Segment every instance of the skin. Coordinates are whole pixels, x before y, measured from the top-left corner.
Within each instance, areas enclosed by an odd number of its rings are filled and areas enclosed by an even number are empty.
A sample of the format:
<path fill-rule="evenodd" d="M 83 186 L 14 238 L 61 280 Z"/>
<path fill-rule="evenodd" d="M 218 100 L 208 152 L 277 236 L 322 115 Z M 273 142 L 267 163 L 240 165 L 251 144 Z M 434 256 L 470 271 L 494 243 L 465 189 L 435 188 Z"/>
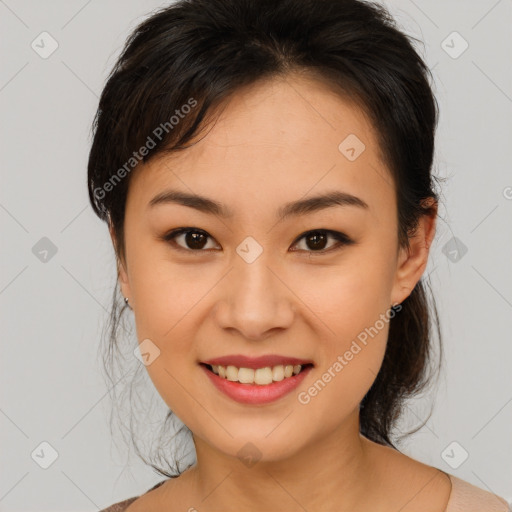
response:
<path fill-rule="evenodd" d="M 124 258 L 118 260 L 121 290 L 132 306 L 139 341 L 150 339 L 161 353 L 146 369 L 163 400 L 193 432 L 198 463 L 181 475 L 135 501 L 128 511 L 147 510 L 249 511 L 358 511 L 444 511 L 450 492 L 450 482 L 443 472 L 368 440 L 359 434 L 359 404 L 376 377 L 384 356 L 389 326 L 388 322 L 308 404 L 299 403 L 296 395 L 312 386 L 360 334 L 392 306 L 406 299 L 424 272 L 435 231 L 436 215 L 422 217 L 409 251 L 398 249 L 396 198 L 391 176 L 380 156 L 374 130 L 362 111 L 322 82 L 297 73 L 247 86 L 231 98 L 207 135 L 186 151 L 155 158 L 133 172 L 126 205 Z M 233 401 L 213 387 L 198 362 L 227 354 L 280 354 L 313 360 L 315 366 L 297 390 L 269 405 L 244 405 Z M 364 200 L 370 207 L 336 206 L 277 222 L 276 211 L 285 203 L 333 190 L 348 192 Z M 147 205 L 154 196 L 170 188 L 206 196 L 231 208 L 234 217 L 224 218 L 177 204 Z M 183 252 L 162 238 L 171 228 L 194 227 L 208 233 L 204 249 L 191 249 L 183 235 L 174 240 Z M 297 239 L 307 231 L 328 229 L 344 233 L 356 243 L 343 246 L 331 237 L 325 241 L 323 256 L 308 238 Z M 367 146 L 355 161 L 349 161 L 337 147 L 350 134 L 355 134 Z M 255 239 L 264 252 L 250 265 L 235 250 L 248 235 Z M 251 442 L 261 454 L 258 463 L 248 468 L 238 454 Z"/>

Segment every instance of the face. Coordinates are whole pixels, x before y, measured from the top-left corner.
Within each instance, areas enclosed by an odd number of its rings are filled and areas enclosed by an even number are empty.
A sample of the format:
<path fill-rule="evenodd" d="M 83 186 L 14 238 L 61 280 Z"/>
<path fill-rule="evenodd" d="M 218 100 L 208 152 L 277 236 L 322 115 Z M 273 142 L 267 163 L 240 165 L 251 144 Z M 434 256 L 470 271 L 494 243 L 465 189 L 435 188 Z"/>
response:
<path fill-rule="evenodd" d="M 385 352 L 391 305 L 404 301 L 426 268 L 428 242 L 433 235 L 433 222 L 421 225 L 409 252 L 398 249 L 396 196 L 391 176 L 380 158 L 374 130 L 361 111 L 319 81 L 290 75 L 284 79 L 262 82 L 237 92 L 207 135 L 185 151 L 156 159 L 137 169 L 131 178 L 125 216 L 125 259 L 120 266 L 121 289 L 133 309 L 138 339 L 149 353 L 148 374 L 167 405 L 203 443 L 218 453 L 235 457 L 249 441 L 257 447 L 263 460 L 285 459 L 341 430 L 358 415 L 358 406 L 377 375 Z M 231 354 L 252 357 L 281 354 L 313 363 L 293 390 L 265 403 L 243 403 L 219 390 L 201 362 Z M 169 191 L 202 196 L 217 204 L 215 212 L 170 199 Z M 328 203 L 309 199 L 330 194 L 339 198 Z M 309 200 L 298 209 L 289 205 Z M 172 234 L 182 227 L 189 232 Z"/>

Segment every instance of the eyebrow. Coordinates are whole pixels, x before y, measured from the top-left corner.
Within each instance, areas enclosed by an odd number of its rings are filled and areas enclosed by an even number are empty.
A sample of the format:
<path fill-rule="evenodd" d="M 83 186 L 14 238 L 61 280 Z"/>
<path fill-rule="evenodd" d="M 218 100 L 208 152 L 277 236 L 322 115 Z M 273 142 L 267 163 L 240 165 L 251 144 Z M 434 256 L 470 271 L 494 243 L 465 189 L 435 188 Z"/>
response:
<path fill-rule="evenodd" d="M 319 195 L 287 203 L 278 209 L 277 214 L 278 221 L 281 221 L 291 216 L 303 215 L 335 206 L 354 206 L 368 211 L 369 207 L 365 201 L 358 197 L 348 193 L 340 191 L 332 191 Z M 200 195 L 187 193 L 175 190 L 166 190 L 152 198 L 148 205 L 150 207 L 163 204 L 180 204 L 184 206 L 190 207 L 202 212 L 219 216 L 226 218 L 231 218 L 235 215 L 229 208 L 214 200 Z"/>

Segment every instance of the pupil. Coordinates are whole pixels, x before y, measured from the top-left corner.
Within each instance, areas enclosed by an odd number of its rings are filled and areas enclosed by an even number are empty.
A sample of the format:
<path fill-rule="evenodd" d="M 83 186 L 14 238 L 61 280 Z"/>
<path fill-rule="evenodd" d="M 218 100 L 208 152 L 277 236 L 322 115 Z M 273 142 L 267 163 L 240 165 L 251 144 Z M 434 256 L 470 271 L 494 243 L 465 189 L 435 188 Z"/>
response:
<path fill-rule="evenodd" d="M 322 249 L 325 247 L 326 235 L 322 233 L 323 234 L 313 234 L 308 236 L 306 239 L 310 241 L 313 240 L 313 244 L 310 244 L 310 248 Z M 320 238 L 320 243 L 318 244 L 319 240 Z"/>
<path fill-rule="evenodd" d="M 186 235 L 186 242 L 189 247 L 193 249 L 200 249 L 204 246 L 206 241 L 205 238 L 204 234 L 203 234 L 196 232 L 188 232 Z"/>

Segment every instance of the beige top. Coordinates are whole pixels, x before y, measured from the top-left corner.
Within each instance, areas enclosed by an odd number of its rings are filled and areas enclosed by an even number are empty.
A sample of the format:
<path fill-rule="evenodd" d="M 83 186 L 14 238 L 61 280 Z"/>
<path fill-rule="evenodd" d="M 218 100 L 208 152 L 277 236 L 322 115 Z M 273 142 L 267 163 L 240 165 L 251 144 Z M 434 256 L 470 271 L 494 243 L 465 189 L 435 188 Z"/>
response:
<path fill-rule="evenodd" d="M 447 507 L 444 512 L 512 512 L 512 507 L 502 498 L 490 492 L 475 486 L 466 481 L 452 475 L 448 474 L 452 484 L 452 489 Z M 128 506 L 140 496 L 136 496 L 115 504 L 99 512 L 124 512 Z M 163 484 L 166 480 L 160 482 L 146 492 L 149 492 Z"/>
<path fill-rule="evenodd" d="M 449 474 L 452 485 L 452 490 L 447 507 L 445 512 L 512 512 L 512 507 L 502 498 L 490 492 L 475 486 L 464 480 Z"/>

